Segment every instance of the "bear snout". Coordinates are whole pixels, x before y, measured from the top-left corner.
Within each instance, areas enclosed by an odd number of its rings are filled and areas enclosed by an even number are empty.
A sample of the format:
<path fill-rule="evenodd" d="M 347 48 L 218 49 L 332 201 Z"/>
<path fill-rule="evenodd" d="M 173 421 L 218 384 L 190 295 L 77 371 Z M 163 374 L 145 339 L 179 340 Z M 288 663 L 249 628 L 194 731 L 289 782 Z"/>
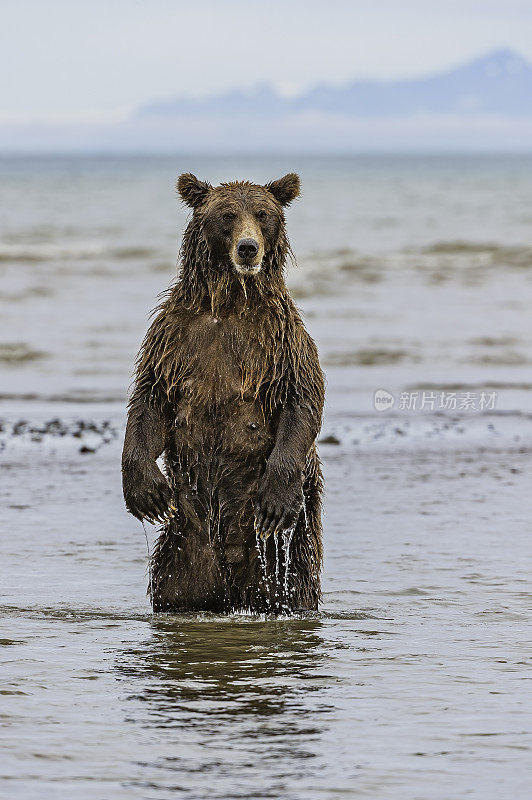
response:
<path fill-rule="evenodd" d="M 240 274 L 247 275 L 256 274 L 260 271 L 265 251 L 263 235 L 261 230 L 255 218 L 248 214 L 245 214 L 234 227 L 232 245 L 230 252 L 231 259 L 235 268 Z"/>

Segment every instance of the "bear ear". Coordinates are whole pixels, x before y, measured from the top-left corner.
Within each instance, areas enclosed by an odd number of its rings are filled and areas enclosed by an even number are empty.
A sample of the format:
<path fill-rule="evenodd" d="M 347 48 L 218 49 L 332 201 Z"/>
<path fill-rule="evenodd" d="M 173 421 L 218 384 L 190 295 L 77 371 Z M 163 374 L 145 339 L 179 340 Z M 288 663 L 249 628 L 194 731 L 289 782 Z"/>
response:
<path fill-rule="evenodd" d="M 299 176 L 295 173 L 290 173 L 275 181 L 266 184 L 264 188 L 268 190 L 277 200 L 282 206 L 285 206 L 292 202 L 300 193 L 300 181 Z"/>
<path fill-rule="evenodd" d="M 199 180 L 196 176 L 191 173 L 185 173 L 179 176 L 177 184 L 177 189 L 184 202 L 190 207 L 195 208 L 199 206 L 203 203 L 212 187 L 209 183 Z"/>

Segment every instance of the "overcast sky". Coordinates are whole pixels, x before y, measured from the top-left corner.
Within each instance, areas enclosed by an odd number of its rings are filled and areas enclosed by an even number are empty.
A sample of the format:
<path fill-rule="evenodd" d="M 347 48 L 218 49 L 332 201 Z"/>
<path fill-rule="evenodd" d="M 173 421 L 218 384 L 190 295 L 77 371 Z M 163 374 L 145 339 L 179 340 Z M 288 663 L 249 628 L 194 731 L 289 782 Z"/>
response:
<path fill-rule="evenodd" d="M 505 0 L 263 0 L 0 0 L 0 119 L 11 121 L 105 119 L 121 115 L 142 102 L 183 94 L 196 95 L 268 81 L 287 94 L 297 92 L 317 82 L 340 83 L 359 77 L 394 78 L 423 74 L 451 66 L 495 48 L 511 47 L 532 60 L 532 2 Z"/>

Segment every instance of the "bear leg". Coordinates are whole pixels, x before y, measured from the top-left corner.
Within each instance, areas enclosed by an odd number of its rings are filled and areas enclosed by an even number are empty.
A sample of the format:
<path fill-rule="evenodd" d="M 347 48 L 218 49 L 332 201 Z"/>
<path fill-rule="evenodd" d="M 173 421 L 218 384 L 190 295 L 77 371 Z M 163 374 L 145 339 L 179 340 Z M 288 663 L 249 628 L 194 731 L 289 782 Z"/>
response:
<path fill-rule="evenodd" d="M 225 592 L 218 550 L 193 529 L 185 529 L 174 519 L 162 528 L 151 561 L 150 578 L 148 592 L 155 612 L 201 611 L 224 612 L 226 603 Z"/>

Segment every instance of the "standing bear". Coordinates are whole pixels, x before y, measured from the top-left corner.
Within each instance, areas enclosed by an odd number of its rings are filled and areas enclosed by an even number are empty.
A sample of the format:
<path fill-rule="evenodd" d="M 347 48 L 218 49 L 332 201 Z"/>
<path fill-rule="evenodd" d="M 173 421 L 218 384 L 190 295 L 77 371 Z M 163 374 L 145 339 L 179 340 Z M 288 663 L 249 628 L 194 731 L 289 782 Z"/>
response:
<path fill-rule="evenodd" d="M 126 507 L 135 517 L 163 523 L 151 562 L 149 591 L 154 611 L 244 611 L 276 613 L 318 607 L 322 556 L 321 505 L 322 479 L 316 443 L 322 416 L 324 384 L 317 351 L 288 292 L 283 275 L 289 247 L 283 210 L 299 193 L 299 177 L 294 173 L 262 186 L 245 181 L 224 183 L 216 187 L 183 173 L 176 184 L 183 201 L 194 210 L 183 237 L 178 280 L 167 293 L 144 340 L 137 361 L 135 383 L 130 402 L 122 461 L 123 487 Z M 165 475 L 155 462 L 163 455 Z"/>

